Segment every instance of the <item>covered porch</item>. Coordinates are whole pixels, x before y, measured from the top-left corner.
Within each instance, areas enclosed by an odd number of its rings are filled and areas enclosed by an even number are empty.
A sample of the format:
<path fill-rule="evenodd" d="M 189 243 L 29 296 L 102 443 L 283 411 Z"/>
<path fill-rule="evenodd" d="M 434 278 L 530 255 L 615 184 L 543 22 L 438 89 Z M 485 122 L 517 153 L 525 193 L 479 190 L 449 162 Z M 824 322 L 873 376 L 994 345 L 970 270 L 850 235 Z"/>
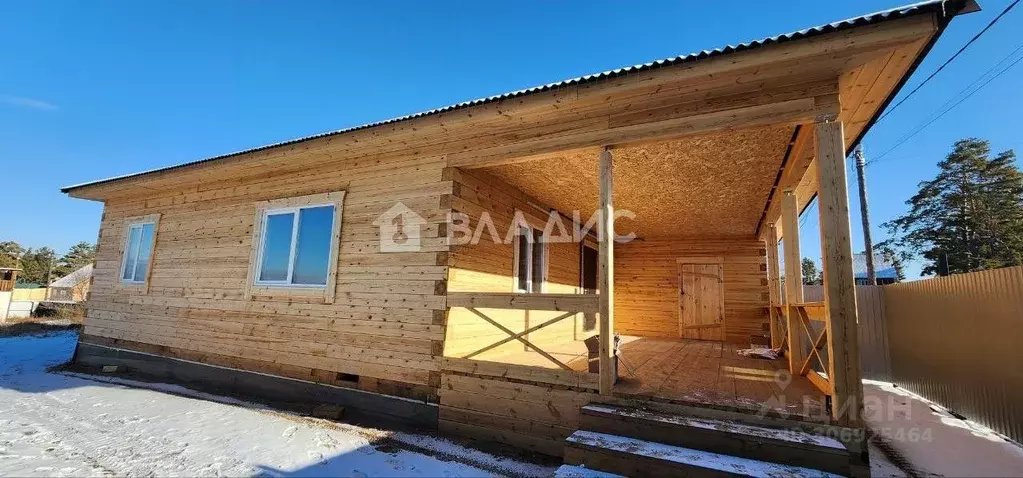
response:
<path fill-rule="evenodd" d="M 545 234 L 524 249 L 520 239 L 504 244 L 484 240 L 454 247 L 449 262 L 444 373 L 459 373 L 582 391 L 606 399 L 644 400 L 761 413 L 853 426 L 858 413 L 842 412 L 860 403 L 856 323 L 844 158 L 845 136 L 837 93 L 814 96 L 812 112 L 821 114 L 798 121 L 710 132 L 643 144 L 567 151 L 553 158 L 520 160 L 477 168 L 455 168 L 450 174 L 456 185 L 451 207 L 480 223 L 488 216 L 500 231 L 525 227 Z M 822 253 L 830 303 L 803 303 L 798 232 L 799 213 L 815 195 L 821 203 Z M 584 225 L 590 216 L 595 227 L 572 242 L 550 240 L 552 220 Z M 769 360 L 746 357 L 737 352 L 761 341 L 785 352 L 784 358 Z M 595 357 L 585 342 L 596 335 L 599 346 Z M 533 281 L 519 283 L 523 269 Z M 616 335 L 623 340 L 617 350 L 612 342 Z"/>
<path fill-rule="evenodd" d="M 862 398 L 845 159 L 936 32 L 933 18 L 907 18 L 745 52 L 691 58 L 669 68 L 550 92 L 553 103 L 522 103 L 530 114 L 517 118 L 521 133 L 486 137 L 493 142 L 486 149 L 447 156 L 446 178 L 454 188 L 444 204 L 466 220 L 451 227 L 473 240 L 452 245 L 447 260 L 445 333 L 440 392 L 440 428 L 559 455 L 563 441 L 580 423 L 580 406 L 623 400 L 791 416 L 859 429 Z M 799 215 L 814 198 L 818 203 L 824 282 L 824 301 L 805 304 L 801 288 Z M 737 354 L 764 334 L 783 359 L 759 360 Z M 570 242 L 549 241 L 552 219 L 588 230 Z M 523 232 L 534 240 L 488 240 L 487 223 L 504 238 Z M 598 336 L 595 358 L 584 341 Z"/>

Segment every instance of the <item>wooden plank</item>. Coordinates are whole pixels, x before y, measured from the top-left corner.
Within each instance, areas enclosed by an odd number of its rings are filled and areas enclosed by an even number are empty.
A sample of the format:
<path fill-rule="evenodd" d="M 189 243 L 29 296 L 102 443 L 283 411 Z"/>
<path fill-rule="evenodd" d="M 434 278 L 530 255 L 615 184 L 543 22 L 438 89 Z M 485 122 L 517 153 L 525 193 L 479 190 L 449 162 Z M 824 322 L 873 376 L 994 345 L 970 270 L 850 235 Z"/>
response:
<path fill-rule="evenodd" d="M 488 377 L 494 377 L 580 388 L 596 391 L 598 386 L 598 376 L 589 373 L 536 367 L 461 358 L 445 357 L 441 363 L 442 371 L 457 372 Z"/>
<path fill-rule="evenodd" d="M 791 305 L 800 309 L 805 313 L 810 320 L 823 322 L 826 321 L 826 306 L 825 302 L 799 302 L 791 304 Z"/>
<path fill-rule="evenodd" d="M 784 244 L 785 284 L 786 301 L 789 306 L 787 311 L 788 347 L 789 370 L 794 376 L 798 373 L 805 358 L 798 323 L 797 313 L 790 305 L 803 302 L 801 258 L 799 239 L 799 214 L 797 198 L 793 190 L 787 190 L 783 192 L 782 213 L 782 220 L 784 227 L 783 246 Z"/>
<path fill-rule="evenodd" d="M 823 393 L 830 395 L 833 395 L 833 387 L 830 381 L 811 369 L 807 372 L 806 377 L 814 386 Z"/>
<path fill-rule="evenodd" d="M 769 313 L 771 340 L 771 346 L 775 349 L 781 348 L 785 340 L 782 336 L 783 332 L 780 322 L 781 317 L 776 312 L 776 305 L 780 304 L 781 284 L 779 272 L 778 241 L 777 229 L 774 222 L 769 222 L 767 228 L 765 242 L 767 257 L 767 263 L 769 287 Z"/>
<path fill-rule="evenodd" d="M 600 179 L 599 202 L 600 219 L 599 232 L 599 354 L 600 378 L 599 382 L 601 395 L 609 395 L 612 391 L 616 380 L 613 361 L 614 318 L 614 234 L 613 179 L 613 159 L 610 150 L 605 148 L 599 155 L 599 172 Z"/>
<path fill-rule="evenodd" d="M 528 293 L 502 293 L 488 292 L 484 293 L 466 292 L 448 292 L 447 297 L 447 307 L 464 307 L 498 309 L 539 310 L 594 313 L 598 311 L 596 295 L 583 294 L 550 294 Z"/>
<path fill-rule="evenodd" d="M 827 313 L 828 354 L 830 359 L 829 377 L 833 387 L 833 407 L 835 418 L 844 426 L 860 426 L 863 401 L 855 287 L 852 259 L 851 234 L 846 176 L 844 139 L 842 121 L 817 123 L 816 153 L 818 168 L 819 196 L 819 210 L 824 278 L 825 302 Z"/>

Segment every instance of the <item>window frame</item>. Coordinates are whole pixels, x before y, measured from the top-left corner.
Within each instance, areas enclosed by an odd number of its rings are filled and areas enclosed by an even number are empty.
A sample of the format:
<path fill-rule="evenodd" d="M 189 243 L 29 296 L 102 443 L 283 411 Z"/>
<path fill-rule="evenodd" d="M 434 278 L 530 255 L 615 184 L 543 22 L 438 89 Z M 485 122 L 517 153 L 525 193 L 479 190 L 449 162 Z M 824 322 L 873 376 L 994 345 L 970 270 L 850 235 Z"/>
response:
<path fill-rule="evenodd" d="M 249 264 L 244 296 L 246 300 L 292 300 L 297 297 L 310 299 L 321 298 L 325 304 L 332 304 L 335 298 L 338 259 L 340 254 L 340 237 L 343 220 L 343 202 L 346 190 L 324 193 L 259 201 L 255 203 Z M 330 252 L 328 256 L 326 284 L 292 284 L 288 281 L 293 280 L 295 262 L 298 248 L 297 239 L 300 210 L 326 206 L 333 206 L 333 215 L 330 239 Z M 259 281 L 262 272 L 265 235 L 269 215 L 293 213 L 291 248 L 289 252 L 288 277 L 287 281 Z"/>
<path fill-rule="evenodd" d="M 122 229 L 124 235 L 121 242 L 120 254 L 121 258 L 118 279 L 121 290 L 132 290 L 144 293 L 148 292 L 150 277 L 156 261 L 156 249 L 158 241 L 160 213 L 143 216 L 131 217 L 124 219 Z M 152 225 L 153 230 L 151 241 L 149 245 L 149 260 L 141 280 L 137 280 L 134 273 L 131 280 L 123 278 L 129 261 L 127 255 L 130 249 L 131 229 L 137 227 L 142 228 L 146 225 Z M 133 269 L 137 268 L 137 261 L 142 249 L 141 239 L 139 247 L 133 259 Z"/>
<path fill-rule="evenodd" d="M 298 250 L 298 233 L 300 225 L 300 212 L 304 209 L 323 207 L 334 207 L 334 213 L 331 219 L 331 234 L 334 230 L 334 224 L 337 214 L 337 204 L 327 203 L 287 207 L 263 210 L 262 227 L 259 241 L 255 275 L 253 284 L 257 286 L 274 287 L 319 288 L 326 288 L 328 283 L 320 284 L 309 284 L 293 283 L 295 261 Z M 285 215 L 292 213 L 293 217 L 288 264 L 287 278 L 282 281 L 268 281 L 260 280 L 262 273 L 266 234 L 269 224 L 268 217 L 275 215 Z M 328 273 L 327 281 L 329 281 L 329 269 L 333 257 L 337 253 L 332 249 L 327 257 Z"/>
<path fill-rule="evenodd" d="M 150 221 L 146 220 L 127 224 L 124 241 L 120 273 L 119 277 L 122 283 L 136 285 L 145 283 L 149 265 L 147 263 L 147 271 L 143 274 L 143 278 L 140 280 L 136 279 L 138 259 L 141 254 L 142 248 L 142 238 L 145 225 L 153 225 L 153 232 L 149 248 L 149 255 L 151 261 L 155 239 L 155 221 Z M 137 228 L 139 231 L 139 246 L 136 250 L 132 259 L 132 279 L 126 279 L 125 274 L 129 260 L 128 253 L 130 251 L 131 231 Z"/>
<path fill-rule="evenodd" d="M 512 288 L 514 293 L 546 293 L 548 288 L 549 250 L 548 243 L 542 239 L 545 235 L 543 230 L 527 225 L 519 225 L 514 241 L 513 278 Z M 527 260 L 526 269 L 526 289 L 519 288 L 519 282 L 520 277 L 519 266 L 522 258 L 521 243 L 528 235 L 531 239 L 527 240 L 526 247 L 526 256 Z M 535 256 L 534 251 L 537 244 L 541 245 L 540 265 L 541 275 L 539 286 L 539 291 L 534 290 L 534 261 Z M 539 240 L 533 240 L 537 233 L 539 233 Z"/>

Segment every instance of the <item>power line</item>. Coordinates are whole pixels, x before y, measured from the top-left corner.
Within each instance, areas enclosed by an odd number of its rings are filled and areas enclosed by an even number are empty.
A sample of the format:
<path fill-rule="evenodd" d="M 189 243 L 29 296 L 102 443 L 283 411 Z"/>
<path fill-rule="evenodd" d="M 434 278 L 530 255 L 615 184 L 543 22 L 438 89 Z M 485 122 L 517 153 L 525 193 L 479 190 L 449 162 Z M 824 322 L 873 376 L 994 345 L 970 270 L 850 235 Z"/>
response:
<path fill-rule="evenodd" d="M 926 78 L 923 82 L 918 85 L 909 93 L 879 117 L 877 121 L 879 122 L 891 113 L 912 96 L 954 60 L 987 31 L 1015 6 L 1021 1 L 1015 0 L 981 30 L 976 34 L 953 55 Z"/>
<path fill-rule="evenodd" d="M 1019 58 L 1005 69 L 990 78 L 977 88 L 970 92 L 964 97 L 955 101 L 962 95 L 1009 59 L 1018 52 L 1023 49 L 1023 43 L 1013 51 L 1007 55 L 968 85 L 951 97 L 930 115 L 938 114 L 938 116 L 929 120 L 925 120 L 914 127 L 908 134 L 904 136 L 893 146 L 877 157 L 868 162 L 868 166 L 880 161 L 882 158 L 917 134 L 956 106 L 988 84 L 992 80 L 1019 62 Z"/>
<path fill-rule="evenodd" d="M 811 210 L 818 205 L 816 199 L 813 199 L 812 201 L 804 211 L 802 217 L 800 217 L 799 228 L 801 231 L 803 227 L 808 218 L 812 215 Z"/>
<path fill-rule="evenodd" d="M 990 77 L 976 88 L 970 91 L 972 87 L 982 80 L 1017 53 L 1023 50 L 1022 44 L 1007 55 L 955 95 L 950 98 L 930 115 L 936 115 L 913 128 L 894 145 L 867 163 L 868 166 L 873 165 L 913 137 L 921 132 L 956 107 L 982 89 L 992 81 L 1008 71 L 1021 61 L 1023 57 L 1018 58 L 1007 66 Z M 968 94 L 960 98 L 964 93 Z"/>

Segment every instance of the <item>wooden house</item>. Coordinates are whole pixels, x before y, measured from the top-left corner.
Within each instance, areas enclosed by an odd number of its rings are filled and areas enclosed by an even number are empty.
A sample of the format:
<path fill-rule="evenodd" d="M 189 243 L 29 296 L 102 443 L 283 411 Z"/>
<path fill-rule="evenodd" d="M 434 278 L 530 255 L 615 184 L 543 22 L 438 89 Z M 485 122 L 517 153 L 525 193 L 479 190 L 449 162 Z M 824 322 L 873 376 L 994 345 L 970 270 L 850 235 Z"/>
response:
<path fill-rule="evenodd" d="M 20 268 L 0 267 L 0 323 L 6 322 L 13 297 L 13 293 L 17 278 L 17 273 L 21 270 Z"/>
<path fill-rule="evenodd" d="M 93 264 L 87 264 L 54 281 L 48 285 L 45 298 L 47 301 L 70 302 L 81 302 L 85 300 L 89 291 L 93 269 Z"/>
<path fill-rule="evenodd" d="M 630 407 L 787 426 L 822 426 L 831 431 L 862 431 L 862 400 L 845 160 L 955 15 L 976 7 L 965 2 L 933 1 L 720 49 L 597 74 L 367 125 L 64 189 L 72 197 L 105 202 L 91 294 L 76 361 L 88 364 L 125 363 L 150 372 L 267 395 L 344 403 L 351 413 L 395 418 L 465 436 L 497 441 L 577 461 L 596 460 L 611 471 L 654 474 L 664 463 L 623 470 L 590 455 L 596 445 L 576 429 L 596 426 L 610 407 Z M 819 202 L 825 301 L 803 303 L 797 215 L 815 196 Z M 735 353 L 761 333 L 789 352 L 783 360 L 760 360 Z M 856 470 L 866 456 L 861 441 L 846 438 L 843 471 Z M 550 240 L 558 222 L 593 226 L 568 240 Z M 613 211 L 625 212 L 616 224 L 621 240 L 602 233 L 615 223 Z M 728 451 L 756 457 L 755 448 Z"/>

